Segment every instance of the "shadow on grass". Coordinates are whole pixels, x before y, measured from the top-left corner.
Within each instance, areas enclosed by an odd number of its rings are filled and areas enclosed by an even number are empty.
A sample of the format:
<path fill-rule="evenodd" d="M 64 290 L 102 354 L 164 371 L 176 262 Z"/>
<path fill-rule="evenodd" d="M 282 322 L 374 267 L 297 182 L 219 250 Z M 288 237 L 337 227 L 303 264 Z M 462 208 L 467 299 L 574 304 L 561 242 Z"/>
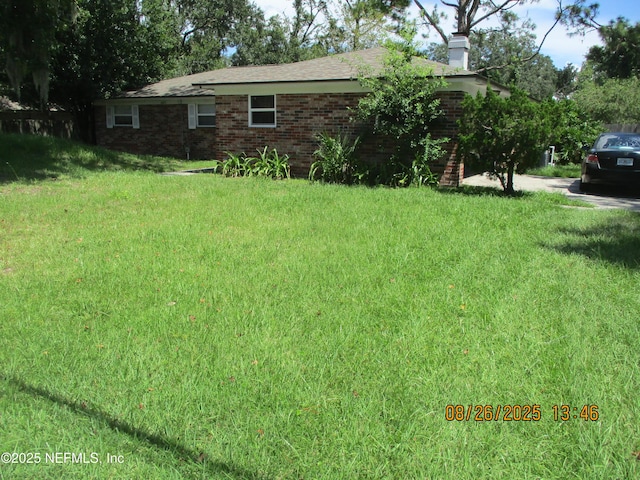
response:
<path fill-rule="evenodd" d="M 34 181 L 67 177 L 81 178 L 92 172 L 105 171 L 122 171 L 145 170 L 158 173 L 177 168 L 179 160 L 158 157 L 133 155 L 109 150 L 68 140 L 32 135 L 0 134 L 0 184 L 21 181 Z"/>
<path fill-rule="evenodd" d="M 20 379 L 7 377 L 0 375 L 0 379 L 6 381 L 28 395 L 41 398 L 53 403 L 67 408 L 75 414 L 87 416 L 99 421 L 116 432 L 126 434 L 138 441 L 145 442 L 154 448 L 163 450 L 173 455 L 178 462 L 196 467 L 199 472 L 204 472 L 211 478 L 218 478 L 221 474 L 228 478 L 255 480 L 265 480 L 269 478 L 232 465 L 228 463 L 209 460 L 203 452 L 193 450 L 176 441 L 144 430 L 117 419 L 98 409 L 90 407 L 64 397 L 64 396 L 27 383 Z"/>
<path fill-rule="evenodd" d="M 488 196 L 493 197 L 516 198 L 530 198 L 535 195 L 531 192 L 523 191 L 517 191 L 511 195 L 507 195 L 501 188 L 466 185 L 462 185 L 458 187 L 436 187 L 437 191 L 447 194 L 455 194 L 469 196 Z"/>
<path fill-rule="evenodd" d="M 560 228 L 559 232 L 570 237 L 565 242 L 558 244 L 545 244 L 544 246 L 564 254 L 578 254 L 593 260 L 597 260 L 630 269 L 640 269 L 640 213 L 627 213 L 627 214 L 610 218 L 603 222 L 585 229 L 573 228 Z"/>

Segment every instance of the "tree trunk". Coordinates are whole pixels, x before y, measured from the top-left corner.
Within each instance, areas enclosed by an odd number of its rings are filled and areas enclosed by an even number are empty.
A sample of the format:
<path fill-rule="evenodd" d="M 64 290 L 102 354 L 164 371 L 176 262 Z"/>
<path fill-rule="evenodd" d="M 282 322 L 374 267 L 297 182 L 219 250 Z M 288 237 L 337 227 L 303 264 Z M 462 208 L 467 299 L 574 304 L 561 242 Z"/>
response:
<path fill-rule="evenodd" d="M 514 175 L 515 168 L 515 164 L 512 162 L 508 162 L 507 181 L 507 185 L 505 189 L 505 194 L 512 196 L 515 194 L 513 179 Z"/>

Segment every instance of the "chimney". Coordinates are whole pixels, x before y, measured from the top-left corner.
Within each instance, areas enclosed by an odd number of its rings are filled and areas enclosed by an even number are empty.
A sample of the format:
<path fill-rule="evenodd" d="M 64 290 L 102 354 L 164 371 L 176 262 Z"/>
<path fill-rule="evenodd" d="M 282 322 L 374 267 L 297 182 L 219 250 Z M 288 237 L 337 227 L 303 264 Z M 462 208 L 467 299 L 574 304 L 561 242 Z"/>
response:
<path fill-rule="evenodd" d="M 468 59 L 470 44 L 468 37 L 462 33 L 454 33 L 448 43 L 449 53 L 449 65 L 455 68 L 459 68 L 463 70 L 468 70 Z"/>

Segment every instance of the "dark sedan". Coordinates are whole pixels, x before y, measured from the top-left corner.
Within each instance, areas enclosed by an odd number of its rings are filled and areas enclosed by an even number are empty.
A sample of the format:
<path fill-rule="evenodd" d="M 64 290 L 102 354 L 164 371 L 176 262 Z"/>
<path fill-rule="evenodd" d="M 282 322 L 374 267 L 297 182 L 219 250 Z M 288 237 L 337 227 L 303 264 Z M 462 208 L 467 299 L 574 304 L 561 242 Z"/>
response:
<path fill-rule="evenodd" d="M 592 184 L 619 184 L 631 186 L 640 186 L 640 134 L 632 133 L 605 133 L 600 135 L 588 153 L 582 164 L 580 188 L 583 191 L 588 191 Z"/>

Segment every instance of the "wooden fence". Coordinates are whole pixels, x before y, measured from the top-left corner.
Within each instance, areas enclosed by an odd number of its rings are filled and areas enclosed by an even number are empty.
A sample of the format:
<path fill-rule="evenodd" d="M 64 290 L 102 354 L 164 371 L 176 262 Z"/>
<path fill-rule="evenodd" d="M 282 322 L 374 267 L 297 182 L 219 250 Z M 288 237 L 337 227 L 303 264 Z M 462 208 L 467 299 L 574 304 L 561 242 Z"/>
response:
<path fill-rule="evenodd" d="M 69 139 L 78 139 L 78 130 L 76 122 L 72 114 L 65 112 L 54 111 L 48 112 L 25 110 L 17 110 L 15 111 L 4 111 L 0 112 L 0 133 L 11 133 L 34 134 L 48 136 L 52 136 Z"/>

